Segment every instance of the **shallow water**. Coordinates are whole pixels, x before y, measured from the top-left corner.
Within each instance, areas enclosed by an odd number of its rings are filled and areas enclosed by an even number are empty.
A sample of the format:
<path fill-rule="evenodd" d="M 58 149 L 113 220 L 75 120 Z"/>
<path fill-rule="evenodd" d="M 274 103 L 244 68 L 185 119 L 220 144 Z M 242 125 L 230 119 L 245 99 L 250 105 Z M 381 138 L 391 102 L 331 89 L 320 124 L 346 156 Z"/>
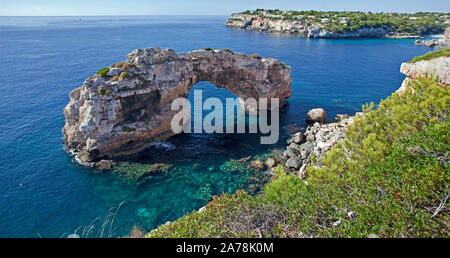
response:
<path fill-rule="evenodd" d="M 3 68 L 0 77 L 0 237 L 60 237 L 90 223 L 96 218 L 103 218 L 109 209 L 123 203 L 114 222 L 116 236 L 125 235 L 135 223 L 148 230 L 202 206 L 208 201 L 210 195 L 236 191 L 251 185 L 253 175 L 246 172 L 239 173 L 219 168 L 229 159 L 264 153 L 275 146 L 260 146 L 258 135 L 181 135 L 169 140 L 176 148 L 151 149 L 141 156 L 132 157 L 133 162 L 165 162 L 176 165 L 173 173 L 156 176 L 140 184 L 133 184 L 109 174 L 102 174 L 77 166 L 63 150 L 61 130 L 64 124 L 62 109 L 68 101 L 68 93 L 101 68 L 125 59 L 125 55 L 134 49 L 157 46 L 183 52 L 205 47 L 226 48 L 245 53 L 257 53 L 263 56 L 276 58 L 292 67 L 293 93 L 282 113 L 281 121 L 283 130 L 278 146 L 282 146 L 289 126 L 303 127 L 306 113 L 310 108 L 321 107 L 327 109 L 329 119 L 338 113 L 355 113 L 366 102 L 379 100 L 388 96 L 399 87 L 404 76 L 399 73 L 400 63 L 427 52 L 427 48 L 414 46 L 414 40 L 370 39 L 352 40 L 310 40 L 294 36 L 260 33 L 224 27 L 225 16 L 121 16 L 117 17 L 0 17 L 0 56 Z M 204 97 L 212 96 L 223 98 L 233 96 L 230 92 L 203 81 L 194 87 L 205 89 Z"/>

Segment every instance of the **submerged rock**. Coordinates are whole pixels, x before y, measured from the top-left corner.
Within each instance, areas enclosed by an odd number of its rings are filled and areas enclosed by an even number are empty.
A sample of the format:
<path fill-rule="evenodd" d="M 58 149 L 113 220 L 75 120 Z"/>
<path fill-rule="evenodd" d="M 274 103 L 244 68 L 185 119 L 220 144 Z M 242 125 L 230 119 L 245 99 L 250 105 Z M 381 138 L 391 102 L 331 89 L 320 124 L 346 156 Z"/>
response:
<path fill-rule="evenodd" d="M 197 82 L 208 81 L 220 88 L 226 88 L 242 99 L 252 98 L 279 98 L 281 105 L 285 99 L 291 96 L 291 68 L 272 58 L 257 58 L 228 50 L 204 49 L 186 53 L 176 53 L 170 49 L 163 50 L 155 47 L 131 52 L 125 61 L 101 70 L 98 74 L 85 80 L 82 86 L 69 93 L 70 103 L 64 108 L 65 124 L 63 129 L 64 141 L 67 150 L 75 155 L 75 159 L 78 163 L 88 166 L 96 166 L 98 160 L 136 153 L 151 143 L 159 142 L 175 134 L 171 129 L 171 120 L 178 111 L 171 110 L 172 101 L 179 97 L 187 97 L 189 91 Z M 256 107 L 244 106 L 249 110 Z"/>

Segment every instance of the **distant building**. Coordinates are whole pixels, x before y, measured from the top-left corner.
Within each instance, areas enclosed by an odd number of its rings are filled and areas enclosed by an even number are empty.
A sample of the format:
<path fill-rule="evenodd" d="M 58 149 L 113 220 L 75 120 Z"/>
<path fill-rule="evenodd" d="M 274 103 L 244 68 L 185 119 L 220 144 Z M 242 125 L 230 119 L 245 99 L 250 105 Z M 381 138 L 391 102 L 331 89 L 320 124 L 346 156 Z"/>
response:
<path fill-rule="evenodd" d="M 321 21 L 321 23 L 329 23 L 330 21 L 330 19 L 328 18 L 322 18 Z"/>

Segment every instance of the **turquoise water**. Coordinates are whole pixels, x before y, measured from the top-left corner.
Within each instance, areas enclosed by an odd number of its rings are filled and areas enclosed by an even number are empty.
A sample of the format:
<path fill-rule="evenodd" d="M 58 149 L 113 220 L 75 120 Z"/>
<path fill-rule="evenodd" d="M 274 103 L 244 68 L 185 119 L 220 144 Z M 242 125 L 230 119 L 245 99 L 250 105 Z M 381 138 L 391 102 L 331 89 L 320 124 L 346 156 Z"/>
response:
<path fill-rule="evenodd" d="M 308 40 L 300 37 L 260 33 L 224 27 L 225 16 L 122 16 L 118 17 L 0 17 L 0 57 L 3 67 L 0 79 L 0 237 L 59 237 L 106 215 L 110 208 L 123 204 L 116 215 L 114 236 L 126 234 L 135 223 L 147 230 L 205 205 L 211 195 L 234 191 L 241 188 L 254 189 L 258 179 L 251 173 L 223 168 L 228 160 L 267 152 L 271 148 L 282 146 L 290 127 L 304 127 L 305 114 L 311 108 L 324 107 L 331 118 L 338 113 L 355 113 L 366 102 L 379 100 L 388 96 L 399 87 L 404 76 L 399 73 L 400 63 L 430 50 L 413 45 L 414 40 L 363 39 L 359 40 Z M 205 47 L 227 48 L 240 52 L 276 58 L 292 67 L 293 93 L 281 116 L 282 134 L 277 146 L 260 146 L 258 135 L 179 135 L 168 141 L 169 148 L 151 148 L 143 154 L 130 157 L 131 161 L 144 163 L 163 162 L 174 165 L 173 172 L 157 175 L 137 184 L 129 182 L 112 174 L 100 173 L 76 165 L 63 150 L 61 130 L 64 124 L 62 109 L 68 101 L 68 93 L 101 68 L 121 60 L 135 48 L 153 47 L 172 48 L 176 51 L 188 51 Z M 221 98 L 232 97 L 231 93 L 202 81 L 194 89 L 204 89 L 204 97 L 213 96 Z"/>

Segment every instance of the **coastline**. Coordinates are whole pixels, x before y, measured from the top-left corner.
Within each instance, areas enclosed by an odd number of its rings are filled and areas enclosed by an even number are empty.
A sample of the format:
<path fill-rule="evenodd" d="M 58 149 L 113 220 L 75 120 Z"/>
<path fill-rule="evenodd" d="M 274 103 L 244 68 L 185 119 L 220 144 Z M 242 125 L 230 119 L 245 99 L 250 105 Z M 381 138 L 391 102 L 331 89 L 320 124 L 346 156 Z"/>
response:
<path fill-rule="evenodd" d="M 279 11 L 275 12 L 272 10 L 259 10 L 257 11 L 247 11 L 243 13 L 234 13 L 225 22 L 226 26 L 255 31 L 272 32 L 277 32 L 281 33 L 302 35 L 308 38 L 342 39 L 359 38 L 380 38 L 403 39 L 422 39 L 427 36 L 436 34 L 436 29 L 423 26 L 423 31 L 429 31 L 421 34 L 404 31 L 397 31 L 392 27 L 385 27 L 379 24 L 375 26 L 363 26 L 355 30 L 346 31 L 349 27 L 349 20 L 340 16 L 337 25 L 344 30 L 343 32 L 337 31 L 329 31 L 330 22 L 331 16 L 322 14 L 322 19 L 318 18 L 313 15 L 300 15 L 294 16 L 291 11 Z"/>

